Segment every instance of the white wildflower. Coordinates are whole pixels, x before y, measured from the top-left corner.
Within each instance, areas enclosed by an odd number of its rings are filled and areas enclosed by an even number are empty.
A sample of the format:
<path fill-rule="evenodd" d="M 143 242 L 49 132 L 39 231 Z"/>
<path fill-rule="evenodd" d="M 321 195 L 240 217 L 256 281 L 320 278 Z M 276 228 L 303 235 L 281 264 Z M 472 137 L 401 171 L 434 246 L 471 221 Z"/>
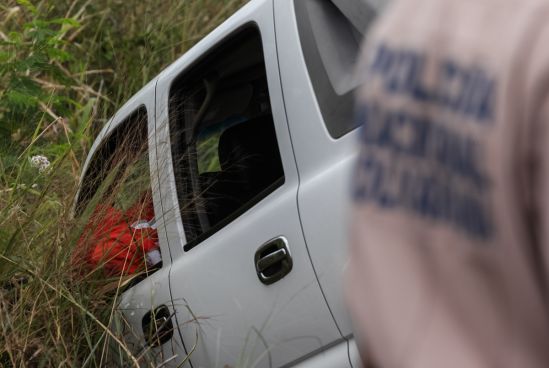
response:
<path fill-rule="evenodd" d="M 40 155 L 35 155 L 30 158 L 30 164 L 35 168 L 37 168 L 40 173 L 43 173 L 47 171 L 50 166 L 50 163 L 46 156 Z"/>
<path fill-rule="evenodd" d="M 31 188 L 34 189 L 38 189 L 38 185 L 39 184 L 35 183 L 31 185 Z"/>

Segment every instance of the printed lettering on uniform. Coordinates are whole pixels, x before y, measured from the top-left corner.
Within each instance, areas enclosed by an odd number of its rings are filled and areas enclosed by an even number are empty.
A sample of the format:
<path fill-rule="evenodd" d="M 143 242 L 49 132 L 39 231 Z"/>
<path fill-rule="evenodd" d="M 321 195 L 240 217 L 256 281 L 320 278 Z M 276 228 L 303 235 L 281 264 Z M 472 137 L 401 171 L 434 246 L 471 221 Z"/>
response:
<path fill-rule="evenodd" d="M 428 57 L 420 52 L 395 48 L 382 44 L 377 47 L 367 71 L 369 83 L 377 82 L 381 89 L 378 99 L 398 96 L 426 108 L 418 110 L 432 113 L 417 113 L 405 108 L 390 108 L 371 98 L 359 102 L 357 117 L 362 126 L 361 139 L 363 148 L 359 161 L 353 196 L 357 202 L 372 203 L 386 210 L 406 210 L 410 213 L 447 224 L 470 236 L 487 240 L 494 232 L 488 194 L 492 184 L 484 166 L 482 141 L 454 124 L 479 124 L 489 130 L 494 118 L 495 80 L 479 66 L 462 65 L 452 59 L 442 60 L 436 63 L 438 76 L 435 83 L 428 85 L 424 82 L 424 73 Z M 450 113 L 458 118 L 447 121 L 440 119 Z M 433 107 L 448 114 L 433 114 Z"/>

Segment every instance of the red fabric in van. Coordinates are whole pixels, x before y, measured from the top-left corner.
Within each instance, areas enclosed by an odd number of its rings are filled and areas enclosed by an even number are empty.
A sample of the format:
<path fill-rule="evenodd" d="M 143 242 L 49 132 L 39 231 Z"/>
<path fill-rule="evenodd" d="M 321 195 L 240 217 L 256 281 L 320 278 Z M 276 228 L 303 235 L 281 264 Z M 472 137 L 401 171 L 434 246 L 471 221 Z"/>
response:
<path fill-rule="evenodd" d="M 83 261 L 93 268 L 102 266 L 109 275 L 116 276 L 132 274 L 145 268 L 145 253 L 158 248 L 158 238 L 156 230 L 150 228 L 140 229 L 131 228 L 131 224 L 139 220 L 150 221 L 155 217 L 151 200 L 144 202 L 139 201 L 124 213 L 111 206 L 97 206 L 86 228 L 79 241 L 78 247 L 84 254 Z"/>

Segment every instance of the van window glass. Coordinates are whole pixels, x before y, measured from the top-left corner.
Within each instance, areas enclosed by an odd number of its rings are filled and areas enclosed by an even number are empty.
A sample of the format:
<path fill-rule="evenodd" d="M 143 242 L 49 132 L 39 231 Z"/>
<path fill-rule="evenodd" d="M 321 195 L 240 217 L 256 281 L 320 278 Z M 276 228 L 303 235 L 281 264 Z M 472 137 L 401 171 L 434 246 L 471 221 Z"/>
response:
<path fill-rule="evenodd" d="M 354 118 L 354 92 L 359 82 L 354 74 L 356 62 L 359 56 L 360 44 L 375 16 L 386 0 L 295 0 L 296 18 L 301 45 L 313 89 L 326 127 L 330 135 L 334 138 L 341 137 L 358 126 Z"/>
<path fill-rule="evenodd" d="M 170 91 L 170 131 L 179 202 L 187 240 L 186 251 L 223 227 L 260 201 L 284 182 L 284 176 L 271 109 L 260 34 L 256 27 L 249 26 L 223 42 L 194 66 L 176 79 Z"/>
<path fill-rule="evenodd" d="M 147 114 L 145 108 L 141 107 L 122 122 L 103 140 L 91 159 L 82 182 L 78 199 L 77 214 L 80 214 L 94 197 L 96 202 L 101 198 L 103 199 L 108 193 L 105 186 L 115 187 L 119 188 L 123 187 L 127 188 L 133 184 L 139 186 L 139 189 L 150 188 L 150 179 L 148 173 L 147 120 Z M 121 203 L 126 202 L 123 197 L 130 194 L 117 193 L 111 192 L 113 196 L 119 195 Z"/>
<path fill-rule="evenodd" d="M 93 156 L 82 182 L 76 209 L 77 214 L 86 219 L 87 225 L 79 240 L 78 251 L 83 253 L 85 259 L 95 267 L 101 264 L 108 274 L 115 275 L 127 274 L 145 271 L 144 275 L 161 267 L 161 257 L 157 241 L 148 155 L 147 112 L 142 106 L 117 126 L 102 143 Z M 124 259 L 120 258 L 119 254 L 124 254 Z"/>

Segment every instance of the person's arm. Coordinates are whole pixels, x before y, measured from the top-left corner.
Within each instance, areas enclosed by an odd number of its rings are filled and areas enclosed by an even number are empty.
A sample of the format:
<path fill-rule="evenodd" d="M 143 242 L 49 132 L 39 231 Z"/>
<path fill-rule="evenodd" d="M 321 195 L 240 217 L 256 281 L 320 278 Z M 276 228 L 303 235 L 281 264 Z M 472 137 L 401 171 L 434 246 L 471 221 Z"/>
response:
<path fill-rule="evenodd" d="M 526 204 L 526 212 L 525 221 L 531 237 L 532 256 L 534 271 L 539 278 L 545 294 L 544 297 L 549 306 L 549 50 L 547 46 L 549 42 L 549 26 L 546 20 L 549 15 L 549 10 L 540 25 L 531 40 L 530 54 L 518 56 L 525 62 L 524 95 L 525 102 L 523 112 L 527 122 L 523 128 L 527 131 L 524 145 L 528 153 L 525 160 L 521 162 L 524 166 L 523 183 L 528 183 L 523 187 Z"/>
<path fill-rule="evenodd" d="M 533 237 L 535 241 L 533 255 L 540 259 L 534 259 L 535 266 L 545 292 L 545 300 L 548 304 L 549 309 L 549 87 L 542 103 L 537 119 L 538 119 L 534 135 L 535 142 L 534 146 L 537 147 L 533 161 L 532 169 L 534 170 L 532 174 L 534 192 L 532 202 Z M 549 78 L 545 83 L 549 84 Z M 547 61 L 549 64 L 549 57 Z"/>

